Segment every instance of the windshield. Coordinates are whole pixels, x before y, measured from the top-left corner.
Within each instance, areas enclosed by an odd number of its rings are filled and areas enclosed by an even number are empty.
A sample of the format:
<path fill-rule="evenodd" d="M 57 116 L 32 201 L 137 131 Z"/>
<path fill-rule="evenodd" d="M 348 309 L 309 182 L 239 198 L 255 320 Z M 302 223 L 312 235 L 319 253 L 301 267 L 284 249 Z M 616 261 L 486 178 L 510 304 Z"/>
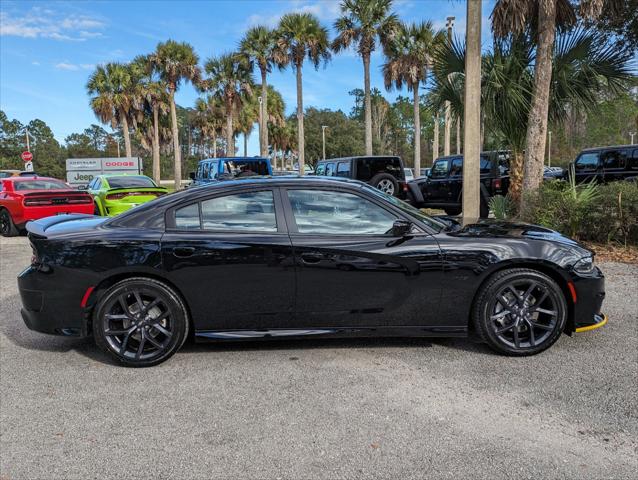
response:
<path fill-rule="evenodd" d="M 107 177 L 107 181 L 111 189 L 112 188 L 126 188 L 149 187 L 156 187 L 153 181 L 149 178 L 145 176 L 119 176 L 117 177 Z"/>
<path fill-rule="evenodd" d="M 29 190 L 50 190 L 67 189 L 71 188 L 68 185 L 61 181 L 53 179 L 37 179 L 39 180 L 17 181 L 13 184 L 16 191 Z"/>
<path fill-rule="evenodd" d="M 362 188 L 387 201 L 400 209 L 406 213 L 418 219 L 438 232 L 443 230 L 448 227 L 445 223 L 427 215 L 405 202 L 391 195 L 385 193 L 378 189 L 368 185 L 364 185 Z"/>

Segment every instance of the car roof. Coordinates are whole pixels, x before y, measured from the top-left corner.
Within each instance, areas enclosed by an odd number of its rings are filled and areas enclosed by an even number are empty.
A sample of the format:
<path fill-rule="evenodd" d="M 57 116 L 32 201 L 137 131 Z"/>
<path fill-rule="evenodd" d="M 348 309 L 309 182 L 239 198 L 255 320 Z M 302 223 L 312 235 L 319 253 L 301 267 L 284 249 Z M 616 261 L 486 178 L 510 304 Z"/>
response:
<path fill-rule="evenodd" d="M 269 160 L 268 158 L 264 157 L 255 156 L 253 157 L 223 157 L 209 158 L 203 159 L 198 162 L 199 163 L 214 161 L 226 160 L 227 161 L 239 161 L 237 160 L 246 161 L 264 161 Z"/>
<path fill-rule="evenodd" d="M 596 151 L 604 149 L 621 148 L 638 148 L 638 144 L 628 144 L 624 145 L 615 145 L 607 146 L 591 147 L 581 150 L 581 153 L 590 152 Z"/>
<path fill-rule="evenodd" d="M 361 155 L 359 156 L 353 156 L 341 157 L 325 159 L 326 160 L 320 159 L 317 163 L 340 161 L 354 160 L 361 159 L 373 159 L 396 158 L 401 158 L 397 155 Z"/>

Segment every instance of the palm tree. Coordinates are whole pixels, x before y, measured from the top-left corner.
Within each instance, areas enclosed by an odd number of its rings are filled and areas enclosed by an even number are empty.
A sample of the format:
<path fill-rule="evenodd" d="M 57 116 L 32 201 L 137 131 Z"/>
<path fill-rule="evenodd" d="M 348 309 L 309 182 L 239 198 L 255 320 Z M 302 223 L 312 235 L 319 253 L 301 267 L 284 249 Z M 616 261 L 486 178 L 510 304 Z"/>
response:
<path fill-rule="evenodd" d="M 170 111 L 169 98 L 165 87 L 161 82 L 154 67 L 150 56 L 146 55 L 140 55 L 134 59 L 131 64 L 131 68 L 136 69 L 139 80 L 136 89 L 136 99 L 135 104 L 138 115 L 135 120 L 142 123 L 148 112 L 152 118 L 151 124 L 152 128 L 152 133 L 150 142 L 152 155 L 152 175 L 155 182 L 159 184 L 161 175 L 160 168 L 160 117 L 165 115 Z M 161 136 L 166 139 L 166 134 Z"/>
<path fill-rule="evenodd" d="M 95 71 L 89 78 L 86 89 L 91 97 L 90 104 L 92 109 L 102 123 L 110 123 L 113 128 L 120 126 L 122 130 L 124 139 L 126 156 L 132 157 L 129 124 L 134 98 L 134 91 L 136 82 L 133 71 L 127 65 L 119 63 L 109 63 L 97 66 Z"/>
<path fill-rule="evenodd" d="M 426 82 L 428 70 L 432 62 L 434 52 L 445 40 L 444 32 L 435 32 L 431 20 L 417 24 L 413 23 L 409 25 L 401 24 L 392 39 L 388 41 L 384 47 L 384 52 L 388 60 L 383 66 L 384 81 L 386 89 L 391 90 L 394 86 L 398 91 L 406 84 L 408 91 L 413 92 L 414 112 L 414 166 L 415 172 L 420 172 L 420 145 L 421 139 L 420 116 L 420 104 L 419 87 Z"/>
<path fill-rule="evenodd" d="M 278 39 L 274 57 L 281 69 L 290 64 L 296 72 L 297 102 L 297 122 L 299 175 L 304 175 L 304 132 L 303 123 L 304 117 L 302 83 L 302 66 L 307 56 L 317 70 L 322 61 L 326 64 L 330 58 L 328 30 L 322 26 L 319 21 L 314 15 L 306 13 L 293 13 L 282 16 L 278 29 Z"/>
<path fill-rule="evenodd" d="M 353 44 L 357 43 L 357 50 L 363 61 L 364 69 L 364 99 L 365 121 L 365 143 L 366 155 L 372 155 L 372 124 L 370 86 L 370 60 L 372 52 L 376 49 L 378 40 L 383 45 L 394 35 L 399 25 L 398 17 L 394 14 L 389 13 L 392 0 L 343 0 L 341 4 L 342 16 L 335 21 L 335 28 L 338 33 L 332 44 L 333 51 L 338 52 L 348 48 Z"/>
<path fill-rule="evenodd" d="M 196 100 L 195 109 L 197 113 L 196 123 L 202 135 L 202 140 L 212 139 L 213 151 L 213 157 L 217 157 L 217 143 L 218 135 L 222 132 L 224 125 L 224 107 L 221 99 L 213 95 L 209 95 L 204 99 L 200 98 Z"/>
<path fill-rule="evenodd" d="M 568 28 L 577 22 L 575 1 L 567 0 L 497 0 L 491 16 L 493 31 L 498 38 L 504 38 L 511 34 L 517 35 L 527 31 L 531 32 L 536 46 L 533 90 L 531 104 L 528 114 L 525 149 L 525 159 L 524 164 L 525 172 L 523 189 L 537 190 L 542 180 L 548 125 L 548 115 L 550 107 L 550 92 L 552 81 L 552 65 L 556 31 Z M 580 0 L 580 15 L 586 19 L 593 19 L 599 15 L 605 0 Z M 606 0 L 610 3 L 618 3 L 624 0 Z"/>
<path fill-rule="evenodd" d="M 242 133 L 243 137 L 243 153 L 245 157 L 248 156 L 247 148 L 249 137 L 253 129 L 255 122 L 257 122 L 259 118 L 259 113 L 260 105 L 257 97 L 254 93 L 247 96 L 237 116 L 236 126 L 236 130 Z"/>
<path fill-rule="evenodd" d="M 228 53 L 210 59 L 206 62 L 205 69 L 209 77 L 201 83 L 201 88 L 206 91 L 210 91 L 224 102 L 226 120 L 226 143 L 227 147 L 226 156 L 234 157 L 235 151 L 234 128 L 234 113 L 252 92 L 254 85 L 251 66 L 244 56 L 234 53 Z"/>
<path fill-rule="evenodd" d="M 520 201 L 523 189 L 524 153 L 530 111 L 533 107 L 535 48 L 529 36 L 523 34 L 495 42 L 492 52 L 484 55 L 481 69 L 482 77 L 481 100 L 486 130 L 502 139 L 511 150 L 509 194 L 516 202 Z M 565 118 L 569 111 L 587 111 L 595 106 L 600 95 L 604 92 L 615 93 L 626 88 L 632 76 L 629 66 L 632 58 L 631 52 L 620 50 L 604 42 L 600 32 L 580 28 L 559 35 L 552 56 L 552 66 L 548 117 L 552 121 L 558 121 Z M 458 117 L 463 114 L 464 63 L 465 48 L 459 43 L 445 45 L 435 56 L 434 67 L 434 83 L 430 99 L 434 108 L 439 107 L 446 101 L 450 101 L 453 112 Z"/>
<path fill-rule="evenodd" d="M 274 60 L 273 54 L 276 42 L 276 32 L 264 26 L 257 26 L 248 30 L 245 35 L 240 44 L 240 52 L 248 58 L 251 64 L 251 69 L 256 63 L 259 68 L 261 75 L 261 99 L 262 97 L 261 110 L 259 113 L 259 120 L 260 156 L 268 156 L 268 130 L 267 126 L 268 118 L 268 93 L 267 74 L 271 71 Z"/>
<path fill-rule="evenodd" d="M 199 58 L 190 44 L 169 40 L 157 45 L 155 52 L 150 55 L 151 61 L 167 90 L 169 97 L 174 157 L 174 177 L 176 190 L 181 189 L 181 182 L 182 170 L 178 131 L 178 125 L 174 95 L 182 81 L 190 81 L 194 84 L 198 84 L 200 77 L 200 69 L 198 65 Z"/>

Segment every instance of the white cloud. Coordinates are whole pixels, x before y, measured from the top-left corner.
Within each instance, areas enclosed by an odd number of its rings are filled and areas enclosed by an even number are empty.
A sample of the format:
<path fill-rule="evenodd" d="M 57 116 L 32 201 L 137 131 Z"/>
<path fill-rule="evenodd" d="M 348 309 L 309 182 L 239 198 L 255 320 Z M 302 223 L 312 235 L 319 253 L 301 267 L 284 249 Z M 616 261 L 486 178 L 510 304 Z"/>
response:
<path fill-rule="evenodd" d="M 101 30 L 105 27 L 105 23 L 99 19 L 77 14 L 64 15 L 47 8 L 33 7 L 27 13 L 15 15 L 4 11 L 0 13 L 0 36 L 15 36 L 25 38 L 47 38 L 64 41 L 84 41 L 88 39 L 102 36 Z"/>
<path fill-rule="evenodd" d="M 276 14 L 260 15 L 262 14 L 252 14 L 247 19 L 247 23 L 249 27 L 259 25 L 263 25 L 272 28 L 277 25 L 282 15 L 286 13 L 309 13 L 315 15 L 318 19 L 331 25 L 340 13 L 340 0 L 321 0 L 317 1 L 299 0 L 292 0 L 289 7 Z"/>
<path fill-rule="evenodd" d="M 32 63 L 31 61 L 32 65 L 36 66 L 40 66 L 40 62 L 36 61 L 32 61 Z"/>
<path fill-rule="evenodd" d="M 55 68 L 59 70 L 73 71 L 77 71 L 81 69 L 84 70 L 92 70 L 96 66 L 92 64 L 75 64 L 65 61 L 66 62 L 61 62 L 55 65 Z"/>

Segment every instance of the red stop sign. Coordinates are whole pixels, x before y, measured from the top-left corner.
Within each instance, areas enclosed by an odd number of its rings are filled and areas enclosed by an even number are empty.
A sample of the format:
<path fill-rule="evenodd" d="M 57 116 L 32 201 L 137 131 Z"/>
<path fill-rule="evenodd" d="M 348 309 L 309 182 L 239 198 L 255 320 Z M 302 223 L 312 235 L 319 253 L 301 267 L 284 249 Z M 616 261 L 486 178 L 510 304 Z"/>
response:
<path fill-rule="evenodd" d="M 33 156 L 31 152 L 25 151 L 26 152 L 22 152 L 21 157 L 24 162 L 30 162 L 33 158 Z"/>

